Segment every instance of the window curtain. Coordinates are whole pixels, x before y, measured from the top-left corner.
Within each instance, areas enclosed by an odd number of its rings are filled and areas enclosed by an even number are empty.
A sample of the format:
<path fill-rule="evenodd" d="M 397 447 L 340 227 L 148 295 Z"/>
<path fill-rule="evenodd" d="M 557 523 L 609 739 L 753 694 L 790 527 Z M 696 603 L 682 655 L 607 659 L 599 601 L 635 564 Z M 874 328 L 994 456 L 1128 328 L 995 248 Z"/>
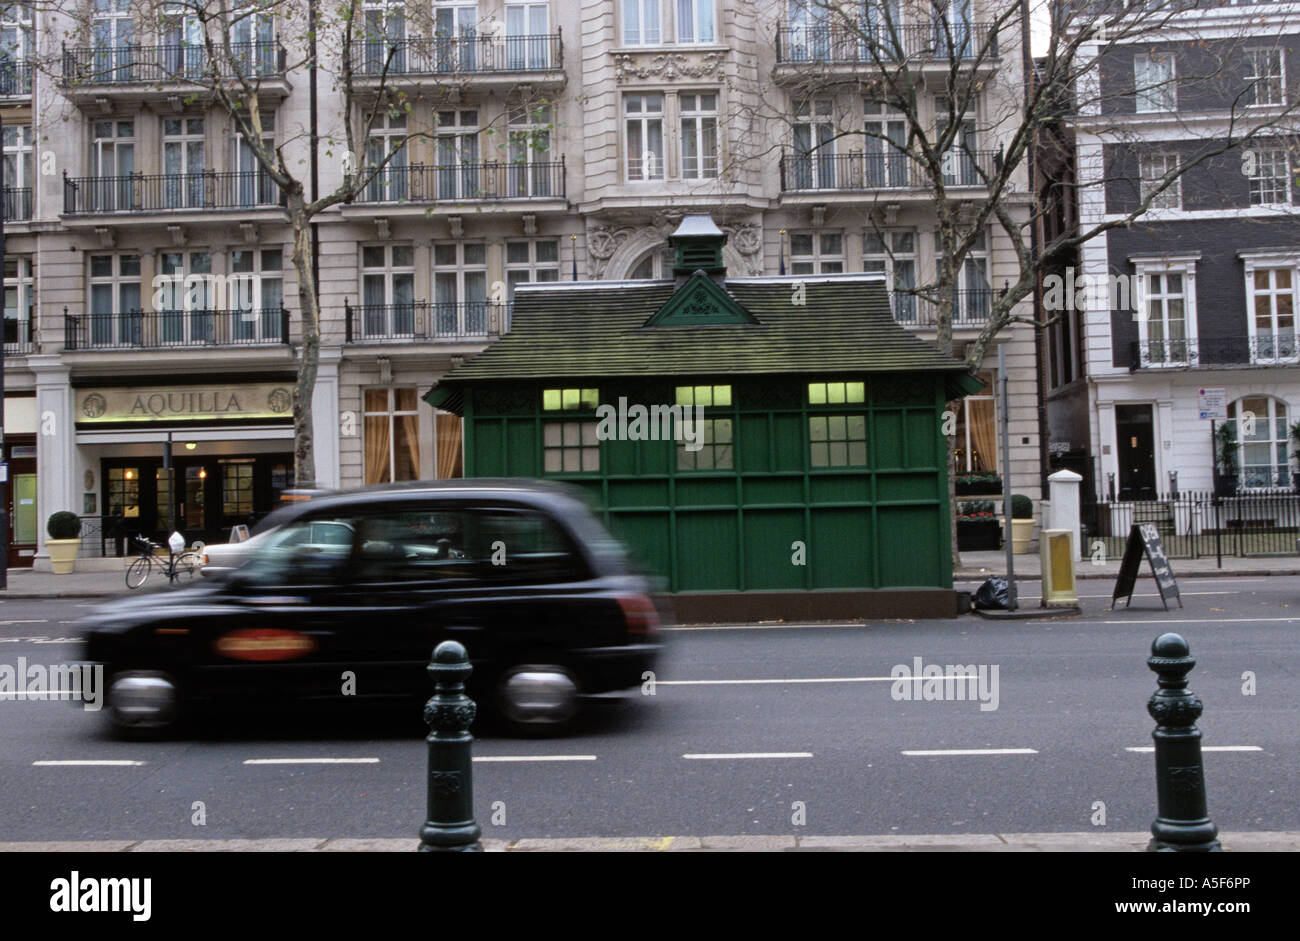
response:
<path fill-rule="evenodd" d="M 439 479 L 458 478 L 463 476 L 462 452 L 462 419 L 458 416 L 440 411 L 436 415 L 436 474 Z"/>
<path fill-rule="evenodd" d="M 968 400 L 967 404 L 970 427 L 971 446 L 974 454 L 971 464 L 971 471 L 997 472 L 998 468 L 996 425 L 994 402 L 991 398 L 980 400 Z"/>
<path fill-rule="evenodd" d="M 387 483 L 391 481 L 389 430 L 390 415 L 385 414 L 369 415 L 365 417 L 365 484 Z"/>

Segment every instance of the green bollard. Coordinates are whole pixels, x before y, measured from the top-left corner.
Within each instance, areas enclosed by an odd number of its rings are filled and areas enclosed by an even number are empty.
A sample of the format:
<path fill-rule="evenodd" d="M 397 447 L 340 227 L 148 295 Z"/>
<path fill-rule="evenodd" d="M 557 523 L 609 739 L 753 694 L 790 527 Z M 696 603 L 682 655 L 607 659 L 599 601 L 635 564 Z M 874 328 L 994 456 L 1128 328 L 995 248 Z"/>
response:
<path fill-rule="evenodd" d="M 472 671 L 465 648 L 458 642 L 448 640 L 435 647 L 432 661 L 427 668 L 435 683 L 435 692 L 424 708 L 424 720 L 431 730 L 426 739 L 428 748 L 427 819 L 420 831 L 420 852 L 482 852 L 481 829 L 473 819 L 471 736 L 469 729 L 476 715 L 476 705 L 465 693 L 464 685 Z"/>
<path fill-rule="evenodd" d="M 1158 816 L 1151 828 L 1153 836 L 1147 852 L 1221 852 L 1217 826 L 1208 818 L 1201 747 L 1201 734 L 1195 724 L 1203 709 L 1203 703 L 1187 690 L 1187 675 L 1195 664 L 1186 641 L 1177 633 L 1166 633 L 1155 638 L 1147 664 L 1157 675 L 1159 688 L 1148 701 L 1148 712 L 1158 725 L 1153 732 L 1158 794 Z"/>

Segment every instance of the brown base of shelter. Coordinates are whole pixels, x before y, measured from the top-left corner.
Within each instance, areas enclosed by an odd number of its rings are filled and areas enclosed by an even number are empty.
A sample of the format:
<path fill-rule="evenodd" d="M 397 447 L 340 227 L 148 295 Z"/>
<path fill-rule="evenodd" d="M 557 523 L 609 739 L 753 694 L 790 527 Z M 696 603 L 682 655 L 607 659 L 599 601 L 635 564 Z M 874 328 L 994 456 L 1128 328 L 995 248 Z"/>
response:
<path fill-rule="evenodd" d="M 708 592 L 685 592 L 669 596 L 677 622 L 682 624 L 749 623 L 778 621 L 859 620 L 954 618 L 957 613 L 956 592 L 950 589 L 919 589 Z"/>

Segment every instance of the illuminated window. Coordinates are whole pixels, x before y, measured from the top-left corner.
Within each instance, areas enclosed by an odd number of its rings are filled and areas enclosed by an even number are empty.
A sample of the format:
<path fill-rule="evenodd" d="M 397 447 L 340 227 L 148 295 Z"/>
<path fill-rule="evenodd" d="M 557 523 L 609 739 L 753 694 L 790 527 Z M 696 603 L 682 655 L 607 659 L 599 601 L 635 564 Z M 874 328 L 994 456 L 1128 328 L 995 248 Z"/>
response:
<path fill-rule="evenodd" d="M 865 403 L 865 388 L 863 382 L 817 382 L 809 384 L 809 405 L 815 405 Z"/>
<path fill-rule="evenodd" d="M 548 389 L 543 391 L 543 409 L 548 411 L 571 410 L 593 410 L 599 405 L 599 394 L 597 389 L 574 389 Z"/>
<path fill-rule="evenodd" d="M 730 407 L 732 403 L 731 390 L 731 385 L 702 385 L 676 387 L 676 404 L 681 406 Z"/>

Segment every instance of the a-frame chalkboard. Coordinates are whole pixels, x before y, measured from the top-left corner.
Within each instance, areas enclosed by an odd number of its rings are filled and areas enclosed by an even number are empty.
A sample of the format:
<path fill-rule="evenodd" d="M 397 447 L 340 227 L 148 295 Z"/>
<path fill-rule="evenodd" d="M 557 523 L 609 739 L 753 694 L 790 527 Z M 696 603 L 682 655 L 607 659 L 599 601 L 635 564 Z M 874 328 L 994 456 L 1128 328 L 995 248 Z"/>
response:
<path fill-rule="evenodd" d="M 1172 598 L 1177 600 L 1179 607 L 1183 608 L 1178 588 L 1156 526 L 1150 523 L 1142 523 L 1131 527 L 1112 600 L 1112 609 L 1121 597 L 1125 598 L 1127 607 L 1131 602 L 1143 555 L 1149 561 L 1164 607 L 1168 611 L 1168 600 Z"/>

